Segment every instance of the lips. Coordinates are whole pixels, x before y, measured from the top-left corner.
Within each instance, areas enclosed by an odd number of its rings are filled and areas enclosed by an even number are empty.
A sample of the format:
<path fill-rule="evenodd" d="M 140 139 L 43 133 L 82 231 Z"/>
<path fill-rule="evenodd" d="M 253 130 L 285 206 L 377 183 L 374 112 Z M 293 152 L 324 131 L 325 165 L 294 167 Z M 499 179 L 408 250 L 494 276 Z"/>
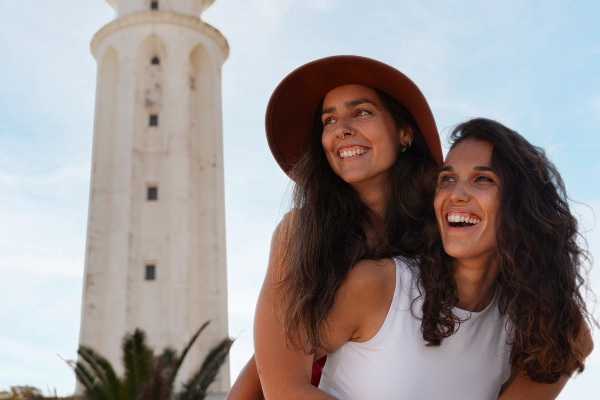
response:
<path fill-rule="evenodd" d="M 451 227 L 459 227 L 472 226 L 476 225 L 480 223 L 482 219 L 478 216 L 474 214 L 461 212 L 449 212 L 446 216 L 447 221 Z"/>
<path fill-rule="evenodd" d="M 369 151 L 369 149 L 365 147 L 361 146 L 345 146 L 339 149 L 338 150 L 338 154 L 340 158 L 345 159 L 357 156 L 364 154 Z"/>

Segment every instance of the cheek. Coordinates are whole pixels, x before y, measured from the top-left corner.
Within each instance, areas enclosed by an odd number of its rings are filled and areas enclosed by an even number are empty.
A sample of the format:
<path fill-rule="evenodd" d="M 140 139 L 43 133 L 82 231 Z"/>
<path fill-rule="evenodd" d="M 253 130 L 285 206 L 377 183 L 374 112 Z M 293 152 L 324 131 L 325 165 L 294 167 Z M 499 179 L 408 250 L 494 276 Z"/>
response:
<path fill-rule="evenodd" d="M 435 212 L 435 213 L 438 218 L 438 220 L 441 216 L 441 210 L 443 205 L 444 199 L 444 194 L 442 189 L 437 189 L 436 192 L 434 199 L 433 205 Z"/>
<path fill-rule="evenodd" d="M 335 160 L 336 156 L 333 152 L 335 145 L 335 140 L 330 137 L 332 136 L 326 133 L 323 133 L 321 140 L 322 149 L 324 153 L 330 167 L 339 175 L 340 174 L 336 171 L 335 164 Z"/>
<path fill-rule="evenodd" d="M 401 152 L 400 149 L 400 143 L 398 138 L 390 135 L 383 136 L 381 135 L 374 139 L 376 146 L 378 156 L 392 163 L 395 162 Z"/>
<path fill-rule="evenodd" d="M 394 127 L 393 129 L 391 126 L 386 129 L 387 133 L 384 139 L 383 137 L 382 140 L 386 145 L 388 148 L 393 149 L 396 154 L 399 150 L 401 141 L 400 138 L 400 134 Z"/>
<path fill-rule="evenodd" d="M 336 138 L 334 133 L 326 131 L 322 133 L 321 138 L 321 143 L 323 150 L 327 153 L 331 151 L 333 147 L 335 142 L 335 138 Z"/>
<path fill-rule="evenodd" d="M 491 195 L 488 200 L 487 203 L 487 209 L 488 215 L 492 217 L 495 222 L 497 216 L 500 205 L 500 199 L 498 195 Z"/>

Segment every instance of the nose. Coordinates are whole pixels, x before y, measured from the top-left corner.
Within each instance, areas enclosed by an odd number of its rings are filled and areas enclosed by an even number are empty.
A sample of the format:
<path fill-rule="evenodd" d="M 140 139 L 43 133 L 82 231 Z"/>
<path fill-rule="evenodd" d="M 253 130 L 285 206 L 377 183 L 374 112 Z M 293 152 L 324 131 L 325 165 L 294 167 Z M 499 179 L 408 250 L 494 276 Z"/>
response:
<path fill-rule="evenodd" d="M 457 181 L 453 186 L 450 195 L 450 200 L 454 203 L 461 203 L 468 202 L 470 198 L 470 194 L 469 187 L 468 183 L 464 181 Z"/>
<path fill-rule="evenodd" d="M 338 139 L 343 139 L 347 136 L 354 136 L 354 132 L 352 128 L 344 124 L 340 124 L 337 129 L 336 128 L 335 134 Z"/>

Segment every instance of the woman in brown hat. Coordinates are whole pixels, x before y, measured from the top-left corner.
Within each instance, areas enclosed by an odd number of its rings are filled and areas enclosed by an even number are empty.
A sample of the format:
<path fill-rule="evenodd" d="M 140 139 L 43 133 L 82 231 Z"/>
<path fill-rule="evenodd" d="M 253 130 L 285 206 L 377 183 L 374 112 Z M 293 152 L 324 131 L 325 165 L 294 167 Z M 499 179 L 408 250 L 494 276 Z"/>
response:
<path fill-rule="evenodd" d="M 437 234 L 423 228 L 432 211 L 433 176 L 442 159 L 437 130 L 428 105 L 418 88 L 399 71 L 376 61 L 359 57 L 339 56 L 315 61 L 300 68 L 284 79 L 271 98 L 267 112 L 267 135 L 272 152 L 282 168 L 295 181 L 294 206 L 274 233 L 268 270 L 258 302 L 255 321 L 256 366 L 267 398 L 332 398 L 310 384 L 310 367 L 314 359 L 349 342 L 365 343 L 373 340 L 387 322 L 388 312 L 397 287 L 398 265 L 408 264 L 429 247 Z M 256 368 L 251 361 L 242 375 L 245 382 L 236 383 L 228 398 L 247 399 L 257 397 Z M 526 376 L 516 374 L 512 386 L 517 396 L 527 393 L 543 398 L 552 398 L 558 393 L 547 386 L 537 386 Z M 495 381 L 482 385 L 493 397 L 508 376 L 509 362 L 504 358 L 486 376 L 494 376 Z M 494 335 L 498 349 L 507 344 L 508 337 L 495 325 Z M 378 261 L 393 256 L 403 256 L 395 261 Z M 481 336 L 484 348 L 488 343 L 488 336 Z"/>
<path fill-rule="evenodd" d="M 395 255 L 416 256 L 426 239 L 420 227 L 425 214 L 430 211 L 427 199 L 433 193 L 432 176 L 442 161 L 442 153 L 434 118 L 424 97 L 418 88 L 409 78 L 390 66 L 367 58 L 351 56 L 336 56 L 308 63 L 289 74 L 274 91 L 267 108 L 266 121 L 267 138 L 274 157 L 295 183 L 293 212 L 289 213 L 274 235 L 273 246 L 282 246 L 282 251 L 272 249 L 270 265 L 287 276 L 279 276 L 281 291 L 292 297 L 277 300 L 294 304 L 293 309 L 281 309 L 286 318 L 285 325 L 291 337 L 294 330 L 308 328 L 312 340 L 321 341 L 320 328 L 332 303 L 336 289 L 348 274 L 353 264 L 361 258 L 381 258 Z"/>

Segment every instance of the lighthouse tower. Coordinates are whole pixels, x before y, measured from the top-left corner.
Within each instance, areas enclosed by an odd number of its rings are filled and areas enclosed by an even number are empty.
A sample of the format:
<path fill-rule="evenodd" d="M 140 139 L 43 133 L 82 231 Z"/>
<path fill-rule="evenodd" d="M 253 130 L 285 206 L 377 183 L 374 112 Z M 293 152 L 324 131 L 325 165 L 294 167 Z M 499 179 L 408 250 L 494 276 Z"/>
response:
<path fill-rule="evenodd" d="M 202 21 L 199 16 L 215 0 L 106 0 L 116 10 L 116 18 L 97 32 L 91 43 L 91 50 L 98 64 L 91 185 L 87 237 L 80 343 L 91 347 L 109 359 L 119 372 L 121 367 L 121 342 L 124 334 L 140 327 L 146 332 L 149 345 L 157 352 L 168 346 L 181 350 L 206 319 L 212 321 L 191 350 L 179 373 L 180 382 L 198 368 L 209 349 L 228 335 L 227 312 L 221 91 L 221 68 L 228 55 L 228 43 L 219 31 Z M 224 393 L 229 387 L 229 367 L 225 364 L 212 389 Z"/>

